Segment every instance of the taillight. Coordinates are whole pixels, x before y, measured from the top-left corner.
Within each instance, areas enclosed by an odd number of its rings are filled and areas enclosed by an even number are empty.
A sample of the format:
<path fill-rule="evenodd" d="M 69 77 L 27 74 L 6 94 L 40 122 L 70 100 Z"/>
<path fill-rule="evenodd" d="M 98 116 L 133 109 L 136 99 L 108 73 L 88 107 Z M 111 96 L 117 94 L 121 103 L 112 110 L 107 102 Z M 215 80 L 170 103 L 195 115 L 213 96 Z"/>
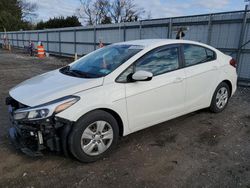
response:
<path fill-rule="evenodd" d="M 236 60 L 232 58 L 230 61 L 230 65 L 236 68 L 237 64 Z"/>

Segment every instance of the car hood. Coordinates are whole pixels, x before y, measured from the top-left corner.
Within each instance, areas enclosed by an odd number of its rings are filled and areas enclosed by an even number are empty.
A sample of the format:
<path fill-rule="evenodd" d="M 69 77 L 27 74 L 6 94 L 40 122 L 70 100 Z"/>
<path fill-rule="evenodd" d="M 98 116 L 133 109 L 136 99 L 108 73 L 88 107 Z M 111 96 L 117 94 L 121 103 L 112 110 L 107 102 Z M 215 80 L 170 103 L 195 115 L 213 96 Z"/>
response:
<path fill-rule="evenodd" d="M 25 105 L 34 106 L 42 104 L 68 95 L 72 95 L 78 92 L 90 89 L 95 87 L 102 86 L 104 77 L 91 79 L 79 78 L 66 75 L 59 72 L 59 70 L 55 70 L 32 78 L 25 81 L 21 83 L 15 87 L 11 89 L 9 93 L 12 98 Z"/>

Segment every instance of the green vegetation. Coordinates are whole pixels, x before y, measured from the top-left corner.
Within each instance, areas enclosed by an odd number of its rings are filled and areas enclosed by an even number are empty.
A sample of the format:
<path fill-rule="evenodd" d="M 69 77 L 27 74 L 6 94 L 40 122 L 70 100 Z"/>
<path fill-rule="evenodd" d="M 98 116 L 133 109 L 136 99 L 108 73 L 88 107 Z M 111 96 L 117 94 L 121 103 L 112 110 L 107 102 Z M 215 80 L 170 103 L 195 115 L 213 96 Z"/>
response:
<path fill-rule="evenodd" d="M 63 17 L 58 17 L 52 18 L 47 21 L 41 21 L 37 23 L 36 29 L 54 28 L 73 27 L 76 26 L 81 26 L 81 24 L 76 16 L 70 16 L 65 18 Z"/>
<path fill-rule="evenodd" d="M 21 10 L 19 1 L 15 0 L 1 0 L 0 3 L 0 31 L 4 31 L 4 27 L 7 31 L 14 30 L 18 30 L 22 27 L 23 27 L 24 22 L 22 20 L 22 12 Z"/>
<path fill-rule="evenodd" d="M 81 24 L 76 16 L 70 16 L 65 18 L 63 17 L 54 18 L 50 19 L 47 21 L 40 21 L 39 23 L 35 24 L 32 23 L 33 19 L 37 17 L 37 14 L 35 13 L 37 9 L 37 5 L 35 3 L 31 3 L 25 0 L 0 0 L 0 32 L 3 31 L 8 31 L 29 30 L 34 29 L 55 28 L 66 27 L 81 26 Z"/>
<path fill-rule="evenodd" d="M 0 31 L 10 31 L 27 30 L 36 29 L 57 28 L 81 26 L 81 24 L 78 18 L 79 18 L 83 21 L 84 25 L 90 25 L 105 24 L 137 21 L 140 18 L 145 14 L 145 11 L 134 3 L 134 0 L 111 0 L 113 1 L 105 0 L 80 0 L 80 8 L 77 9 L 75 14 L 78 16 L 58 17 L 51 18 L 47 21 L 42 20 L 36 24 L 34 19 L 37 18 L 37 4 L 31 2 L 27 0 L 0 0 Z"/>

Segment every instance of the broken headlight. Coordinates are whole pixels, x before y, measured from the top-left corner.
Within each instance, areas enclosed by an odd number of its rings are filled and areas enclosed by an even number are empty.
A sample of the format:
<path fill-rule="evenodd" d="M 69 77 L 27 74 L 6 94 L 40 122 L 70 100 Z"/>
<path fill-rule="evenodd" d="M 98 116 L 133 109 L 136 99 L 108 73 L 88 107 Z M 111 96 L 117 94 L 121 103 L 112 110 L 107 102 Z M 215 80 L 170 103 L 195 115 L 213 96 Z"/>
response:
<path fill-rule="evenodd" d="M 54 114 L 56 114 L 63 111 L 71 106 L 77 102 L 80 98 L 81 97 L 73 96 L 68 96 L 43 104 L 38 106 L 25 108 L 19 109 L 14 112 L 13 117 L 16 120 L 37 120 L 47 118 Z"/>

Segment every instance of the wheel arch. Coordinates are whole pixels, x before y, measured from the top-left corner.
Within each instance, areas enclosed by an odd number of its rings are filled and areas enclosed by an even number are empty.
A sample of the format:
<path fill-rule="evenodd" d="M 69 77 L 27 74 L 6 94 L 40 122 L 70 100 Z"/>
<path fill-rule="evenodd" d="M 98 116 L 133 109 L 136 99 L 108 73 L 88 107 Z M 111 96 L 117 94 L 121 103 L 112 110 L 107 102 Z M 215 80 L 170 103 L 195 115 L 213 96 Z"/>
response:
<path fill-rule="evenodd" d="M 217 85 L 217 86 L 215 90 L 211 99 L 210 106 L 209 105 L 210 111 L 212 111 L 214 113 L 218 113 L 223 111 L 225 108 L 228 102 L 228 101 L 232 94 L 232 83 L 228 80 L 227 79 L 222 81 Z M 216 98 L 217 92 L 218 92 L 220 88 L 225 87 L 225 85 L 228 87 L 229 91 L 228 91 L 229 93 L 228 98 L 226 102 L 222 107 L 218 107 L 216 103 L 217 103 Z"/>
<path fill-rule="evenodd" d="M 119 136 L 123 136 L 124 132 L 124 124 L 122 119 L 120 115 L 115 111 L 111 109 L 107 108 L 97 108 L 95 109 L 94 109 L 82 115 L 77 121 L 81 118 L 88 114 L 98 110 L 104 111 L 112 115 L 116 120 L 118 124 L 119 132 Z"/>
<path fill-rule="evenodd" d="M 220 83 L 224 83 L 223 82 L 227 84 L 229 86 L 230 92 L 230 98 L 232 95 L 232 85 L 231 81 L 227 80 L 224 80 Z"/>
<path fill-rule="evenodd" d="M 96 110 L 102 110 L 107 112 L 111 114 L 116 120 L 118 124 L 119 130 L 119 136 L 123 136 L 124 130 L 124 125 L 122 119 L 118 113 L 113 110 L 106 108 L 100 108 Z"/>
<path fill-rule="evenodd" d="M 214 92 L 211 92 L 211 94 L 209 98 L 210 101 L 209 106 L 211 105 L 213 98 L 215 92 L 217 88 L 221 83 L 225 83 L 229 86 L 230 92 L 230 98 L 232 95 L 232 84 L 230 80 L 226 79 L 224 80 L 223 80 L 216 85 L 216 86 L 212 91 Z"/>

